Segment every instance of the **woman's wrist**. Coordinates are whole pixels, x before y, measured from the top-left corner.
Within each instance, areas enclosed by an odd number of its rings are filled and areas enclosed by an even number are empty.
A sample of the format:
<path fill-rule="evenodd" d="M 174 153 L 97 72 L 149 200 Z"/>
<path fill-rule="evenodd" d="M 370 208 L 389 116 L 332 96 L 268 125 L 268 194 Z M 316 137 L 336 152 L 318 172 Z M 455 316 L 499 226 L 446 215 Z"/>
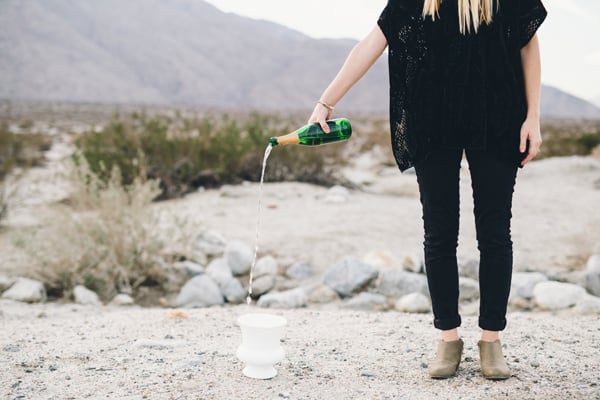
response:
<path fill-rule="evenodd" d="M 335 107 L 327 102 L 323 100 L 319 100 L 317 103 L 323 106 L 329 110 L 329 111 L 333 111 Z"/>

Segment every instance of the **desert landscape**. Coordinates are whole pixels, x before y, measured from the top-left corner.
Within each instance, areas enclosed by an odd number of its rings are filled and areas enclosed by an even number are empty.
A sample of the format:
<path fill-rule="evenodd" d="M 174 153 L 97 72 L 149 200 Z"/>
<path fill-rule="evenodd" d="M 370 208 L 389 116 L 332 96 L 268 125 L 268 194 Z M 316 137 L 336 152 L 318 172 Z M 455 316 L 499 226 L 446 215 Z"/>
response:
<path fill-rule="evenodd" d="M 417 182 L 412 169 L 402 174 L 392 163 L 381 120 L 357 117 L 353 137 L 345 144 L 329 145 L 330 157 L 350 160 L 335 168 L 336 185 L 291 181 L 268 181 L 270 168 L 277 179 L 276 147 L 266 169 L 252 305 L 245 305 L 255 240 L 260 183 L 248 180 L 211 187 L 201 186 L 175 198 L 147 203 L 151 233 L 161 238 L 159 249 L 147 238 L 141 243 L 160 256 L 159 273 L 147 271 L 156 281 L 121 287 L 112 299 L 98 282 L 72 272 L 72 285 L 57 290 L 55 276 L 70 270 L 63 264 L 79 260 L 87 242 L 70 243 L 77 237 L 91 234 L 85 227 L 70 224 L 69 215 L 87 216 L 97 206 L 101 216 L 118 202 L 99 200 L 78 211 L 82 189 L 69 173 L 78 130 L 101 129 L 110 114 L 102 108 L 70 118 L 66 105 L 52 111 L 36 105 L 24 113 L 13 110 L 7 129 L 20 129 L 23 114 L 35 119 L 28 130 L 45 129 L 52 139 L 39 165 L 24 169 L 10 198 L 0 237 L 2 343 L 4 371 L 0 387 L 5 398 L 94 398 L 100 394 L 113 398 L 249 398 L 334 399 L 343 396 L 351 398 L 430 398 L 443 388 L 446 398 L 595 398 L 599 397 L 597 339 L 600 328 L 600 298 L 593 291 L 600 250 L 600 159 L 597 153 L 535 159 L 518 172 L 513 204 L 514 275 L 507 329 L 502 337 L 514 379 L 492 384 L 480 377 L 476 351 L 478 298 L 477 276 L 478 254 L 473 218 L 471 182 L 466 158 L 461 163 L 461 219 L 458 255 L 461 277 L 461 312 L 467 350 L 458 376 L 441 384 L 426 377 L 426 366 L 431 359 L 437 334 L 433 326 L 422 261 L 423 230 Z M 275 313 L 288 319 L 282 344 L 288 356 L 276 367 L 279 375 L 265 382 L 241 375 L 243 365 L 234 353 L 242 338 L 235 317 L 251 311 Z M 54 227 L 48 233 L 65 237 L 40 236 L 54 246 L 62 257 L 45 268 L 56 268 L 55 275 L 41 273 L 25 240 L 36 240 L 32 232 L 44 232 L 46 223 Z M 29 298 L 15 296 L 17 285 L 40 282 L 25 291 Z M 315 150 L 296 147 L 290 153 Z M 110 235 L 130 235 L 117 229 Z M 130 276 L 140 273 L 131 266 Z M 210 290 L 217 287 L 217 300 Z"/>

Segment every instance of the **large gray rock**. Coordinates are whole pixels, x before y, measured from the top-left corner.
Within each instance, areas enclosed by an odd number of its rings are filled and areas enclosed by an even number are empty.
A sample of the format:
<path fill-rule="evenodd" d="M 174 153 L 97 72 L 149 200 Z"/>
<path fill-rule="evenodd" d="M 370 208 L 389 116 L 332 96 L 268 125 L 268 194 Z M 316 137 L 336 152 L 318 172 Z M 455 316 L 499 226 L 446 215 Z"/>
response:
<path fill-rule="evenodd" d="M 230 280 L 221 287 L 221 291 L 228 303 L 237 304 L 243 303 L 247 295 L 247 291 L 246 291 L 238 280 L 238 279 L 232 277 Z"/>
<path fill-rule="evenodd" d="M 519 297 L 525 299 L 531 299 L 533 296 L 533 291 L 535 287 L 538 283 L 548 281 L 548 278 L 543 274 L 539 272 L 516 272 L 512 274 L 510 298 Z"/>
<path fill-rule="evenodd" d="M 550 310 L 554 310 L 565 309 L 575 305 L 586 293 L 585 289 L 577 285 L 552 281 L 545 281 L 537 284 L 533 291 L 534 302 L 543 309 Z"/>
<path fill-rule="evenodd" d="M 350 296 L 355 292 L 377 278 L 378 272 L 375 268 L 358 259 L 352 258 L 345 258 L 334 265 L 326 272 L 323 279 L 323 283 L 333 289 L 342 297 L 346 297 Z"/>
<path fill-rule="evenodd" d="M 227 243 L 225 250 L 224 256 L 233 274 L 237 276 L 245 274 L 249 271 L 252 265 L 254 254 L 253 250 L 250 245 L 240 240 L 232 240 Z"/>
<path fill-rule="evenodd" d="M 224 258 L 216 258 L 206 267 L 205 272 L 208 276 L 212 279 L 221 287 L 229 282 L 233 277 L 232 272 L 228 264 Z"/>
<path fill-rule="evenodd" d="M 46 292 L 43 283 L 39 281 L 27 278 L 17 278 L 17 279 L 10 288 L 3 292 L 2 298 L 25 302 L 42 302 L 47 299 Z"/>
<path fill-rule="evenodd" d="M 260 297 L 257 302 L 257 306 L 268 308 L 295 308 L 304 307 L 307 302 L 307 296 L 305 291 L 301 288 L 296 288 L 291 290 L 280 292 L 271 292 Z"/>
<path fill-rule="evenodd" d="M 278 269 L 278 265 L 276 259 L 272 256 L 264 256 L 257 260 L 257 261 L 252 272 L 254 278 L 261 277 L 259 276 L 269 275 L 273 276 L 277 275 Z"/>
<path fill-rule="evenodd" d="M 264 275 L 254 279 L 253 277 L 252 288 L 252 296 L 259 296 L 269 291 L 275 287 L 275 277 L 272 275 Z"/>
<path fill-rule="evenodd" d="M 310 263 L 306 262 L 296 262 L 289 267 L 286 271 L 286 276 L 292 279 L 301 280 L 308 279 L 314 276 L 314 271 L 313 267 Z"/>
<path fill-rule="evenodd" d="M 74 299 L 77 304 L 98 306 L 102 304 L 97 294 L 91 290 L 82 285 L 78 285 L 74 287 L 73 293 Z"/>
<path fill-rule="evenodd" d="M 202 233 L 198 235 L 193 244 L 193 255 L 196 251 L 204 256 L 221 256 L 225 250 L 226 244 L 226 240 L 223 236 L 218 233 L 214 231 L 208 231 Z M 196 260 L 195 261 L 200 262 L 203 260 Z"/>
<path fill-rule="evenodd" d="M 414 313 L 428 313 L 431 309 L 429 298 L 423 294 L 419 292 L 415 292 L 404 296 L 397 300 L 394 306 L 396 310 L 403 312 Z"/>
<path fill-rule="evenodd" d="M 357 295 L 352 297 L 348 301 L 343 304 L 343 307 L 346 308 L 358 310 L 373 311 L 379 311 L 387 309 L 387 302 L 386 297 L 380 294 L 373 293 L 367 292 L 362 292 Z"/>
<path fill-rule="evenodd" d="M 205 307 L 218 304 L 223 304 L 224 300 L 223 296 L 217 283 L 207 275 L 203 274 L 204 275 L 199 275 L 191 279 L 182 287 L 174 305 L 177 307 Z"/>
<path fill-rule="evenodd" d="M 394 268 L 392 269 L 388 269 L 381 272 L 377 288 L 377 292 L 389 297 L 401 297 L 410 293 L 419 292 L 425 295 L 428 295 L 427 279 L 425 275 L 408 272 L 400 268 Z"/>
<path fill-rule="evenodd" d="M 9 277 L 5 275 L 0 275 L 0 293 L 1 293 L 8 289 L 15 283 L 17 279 L 12 277 Z"/>
<path fill-rule="evenodd" d="M 585 272 L 584 278 L 585 282 L 585 286 L 588 291 L 595 296 L 600 296 L 600 255 L 594 255 L 589 258 Z"/>

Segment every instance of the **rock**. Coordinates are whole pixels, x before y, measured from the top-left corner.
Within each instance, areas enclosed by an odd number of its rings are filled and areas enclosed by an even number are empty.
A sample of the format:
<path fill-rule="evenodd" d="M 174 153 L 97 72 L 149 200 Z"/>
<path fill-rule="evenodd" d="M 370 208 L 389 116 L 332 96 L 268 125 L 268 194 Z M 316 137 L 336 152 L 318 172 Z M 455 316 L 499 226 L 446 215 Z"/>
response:
<path fill-rule="evenodd" d="M 200 264 L 196 262 L 190 261 L 184 261 L 178 262 L 173 264 L 174 268 L 180 270 L 184 271 L 187 277 L 191 277 L 205 273 L 205 268 Z"/>
<path fill-rule="evenodd" d="M 224 299 L 217 283 L 207 275 L 203 274 L 190 279 L 181 289 L 179 294 L 175 302 L 175 307 L 204 307 L 224 303 Z"/>
<path fill-rule="evenodd" d="M 237 279 L 232 277 L 230 280 L 221 287 L 221 291 L 228 303 L 237 304 L 243 303 L 247 295 L 247 291 L 243 287 Z"/>
<path fill-rule="evenodd" d="M 406 295 L 397 300 L 394 306 L 395 309 L 402 312 L 415 313 L 428 313 L 431 309 L 429 298 L 423 294 L 419 292 L 414 292 Z"/>
<path fill-rule="evenodd" d="M 229 282 L 233 277 L 232 272 L 228 264 L 225 259 L 221 257 L 215 259 L 207 266 L 205 271 L 208 276 L 213 280 L 221 287 Z"/>
<path fill-rule="evenodd" d="M 573 309 L 573 311 L 579 314 L 586 315 L 600 315 L 600 298 L 586 293 L 580 298 Z"/>
<path fill-rule="evenodd" d="M 193 247 L 191 251 L 190 256 L 189 262 L 192 262 L 197 264 L 201 266 L 205 266 L 208 262 L 208 258 L 206 254 L 205 254 L 197 248 Z"/>
<path fill-rule="evenodd" d="M 314 276 L 314 271 L 313 267 L 310 263 L 306 262 L 296 262 L 289 267 L 286 271 L 286 276 L 292 279 L 301 280 L 308 279 Z"/>
<path fill-rule="evenodd" d="M 308 302 L 314 304 L 321 304 L 333 302 L 339 300 L 340 298 L 337 292 L 325 284 L 320 283 L 316 285 L 303 286 L 302 288 L 307 292 Z"/>
<path fill-rule="evenodd" d="M 425 275 L 408 272 L 400 268 L 394 268 L 382 271 L 377 287 L 377 292 L 389 297 L 401 297 L 410 293 L 419 292 L 425 295 L 428 295 L 427 279 Z"/>
<path fill-rule="evenodd" d="M 600 255 L 594 255 L 589 258 L 585 272 L 584 279 L 585 283 L 585 287 L 589 292 L 595 296 L 600 296 Z"/>
<path fill-rule="evenodd" d="M 405 257 L 404 258 L 402 264 L 403 269 L 411 272 L 418 273 L 424 273 L 425 271 L 424 261 L 422 257 L 417 255 L 410 255 Z"/>
<path fill-rule="evenodd" d="M 378 270 L 382 270 L 385 269 L 399 266 L 398 262 L 390 251 L 386 250 L 378 250 L 367 253 L 361 260 L 366 263 L 371 265 Z"/>
<path fill-rule="evenodd" d="M 221 256 L 225 250 L 226 244 L 226 240 L 223 236 L 216 232 L 212 231 L 208 231 L 200 234 L 195 240 L 193 244 L 193 255 L 195 251 L 201 253 L 205 256 Z M 196 260 L 193 258 L 195 262 L 199 262 L 204 265 L 207 262 L 202 263 L 201 260 Z"/>
<path fill-rule="evenodd" d="M 378 276 L 378 271 L 370 265 L 365 263 L 361 260 L 349 257 L 340 261 L 330 268 L 325 274 L 322 282 L 333 289 L 343 298 L 351 295 L 356 291 L 368 284 Z"/>
<path fill-rule="evenodd" d="M 269 275 L 273 276 L 277 275 L 278 269 L 277 261 L 274 257 L 270 256 L 265 256 L 258 259 L 254 267 L 253 273 L 253 278 L 257 278 L 264 275 Z"/>
<path fill-rule="evenodd" d="M 78 285 L 74 287 L 73 293 L 74 299 L 77 304 L 88 305 L 93 305 L 95 306 L 102 305 L 102 303 L 99 299 L 97 294 L 91 290 L 82 285 Z"/>
<path fill-rule="evenodd" d="M 307 296 L 305 292 L 302 288 L 297 288 L 291 290 L 280 292 L 271 292 L 260 297 L 257 302 L 257 306 L 268 308 L 297 308 L 305 306 L 307 302 Z"/>
<path fill-rule="evenodd" d="M 17 278 L 10 288 L 3 292 L 2 298 L 7 299 L 25 302 L 43 302 L 47 298 L 45 289 L 43 284 L 39 281 L 27 278 Z"/>
<path fill-rule="evenodd" d="M 10 277 L 4 275 L 0 275 L 0 293 L 1 293 L 8 289 L 16 282 L 16 278 Z"/>
<path fill-rule="evenodd" d="M 473 279 L 465 277 L 459 277 L 459 301 L 468 301 L 476 299 L 479 297 L 479 282 Z"/>
<path fill-rule="evenodd" d="M 134 299 L 130 296 L 126 294 L 117 294 L 112 300 L 110 304 L 118 306 L 127 306 L 134 305 Z"/>
<path fill-rule="evenodd" d="M 466 261 L 459 263 L 459 275 L 476 280 L 480 279 L 479 278 L 479 259 L 470 259 Z"/>
<path fill-rule="evenodd" d="M 537 272 L 516 272 L 512 274 L 510 298 L 516 297 L 520 297 L 526 299 L 531 299 L 533 296 L 533 291 L 535 287 L 538 283 L 548 281 L 548 278 L 544 274 Z"/>
<path fill-rule="evenodd" d="M 329 189 L 324 197 L 324 201 L 328 203 L 344 203 L 348 201 L 350 196 L 350 193 L 348 189 L 344 187 L 339 185 L 335 185 Z"/>
<path fill-rule="evenodd" d="M 254 256 L 254 253 L 251 247 L 246 243 L 240 240 L 232 240 L 227 243 L 225 250 L 224 256 L 233 274 L 237 276 L 247 273 L 251 268 Z"/>
<path fill-rule="evenodd" d="M 272 275 L 264 275 L 254 279 L 253 277 L 252 288 L 252 295 L 256 297 L 268 292 L 275 287 L 275 277 Z"/>
<path fill-rule="evenodd" d="M 518 296 L 513 296 L 509 297 L 509 304 L 517 309 L 522 310 L 529 310 L 532 308 L 532 304 L 531 300 Z"/>
<path fill-rule="evenodd" d="M 386 297 L 380 294 L 366 292 L 362 292 L 357 295 L 351 298 L 343 304 L 343 307 L 357 310 L 374 311 L 379 311 L 387 309 L 387 304 Z"/>
<path fill-rule="evenodd" d="M 577 285 L 552 281 L 545 281 L 537 284 L 533 291 L 534 303 L 543 309 L 550 310 L 556 310 L 568 308 L 576 304 L 586 293 L 585 289 Z"/>

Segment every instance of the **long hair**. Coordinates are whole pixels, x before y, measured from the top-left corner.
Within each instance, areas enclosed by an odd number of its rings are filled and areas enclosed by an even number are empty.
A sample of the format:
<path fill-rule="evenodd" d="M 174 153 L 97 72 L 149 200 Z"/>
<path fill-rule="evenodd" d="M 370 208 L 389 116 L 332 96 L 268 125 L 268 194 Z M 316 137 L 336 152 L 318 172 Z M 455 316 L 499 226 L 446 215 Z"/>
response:
<path fill-rule="evenodd" d="M 461 33 L 464 34 L 472 29 L 476 32 L 481 24 L 484 22 L 488 25 L 492 20 L 494 3 L 496 3 L 496 10 L 498 7 L 498 0 L 458 0 L 458 6 L 459 28 Z M 434 21 L 435 19 L 442 0 L 424 0 L 423 15 L 424 17 L 430 15 Z"/>

